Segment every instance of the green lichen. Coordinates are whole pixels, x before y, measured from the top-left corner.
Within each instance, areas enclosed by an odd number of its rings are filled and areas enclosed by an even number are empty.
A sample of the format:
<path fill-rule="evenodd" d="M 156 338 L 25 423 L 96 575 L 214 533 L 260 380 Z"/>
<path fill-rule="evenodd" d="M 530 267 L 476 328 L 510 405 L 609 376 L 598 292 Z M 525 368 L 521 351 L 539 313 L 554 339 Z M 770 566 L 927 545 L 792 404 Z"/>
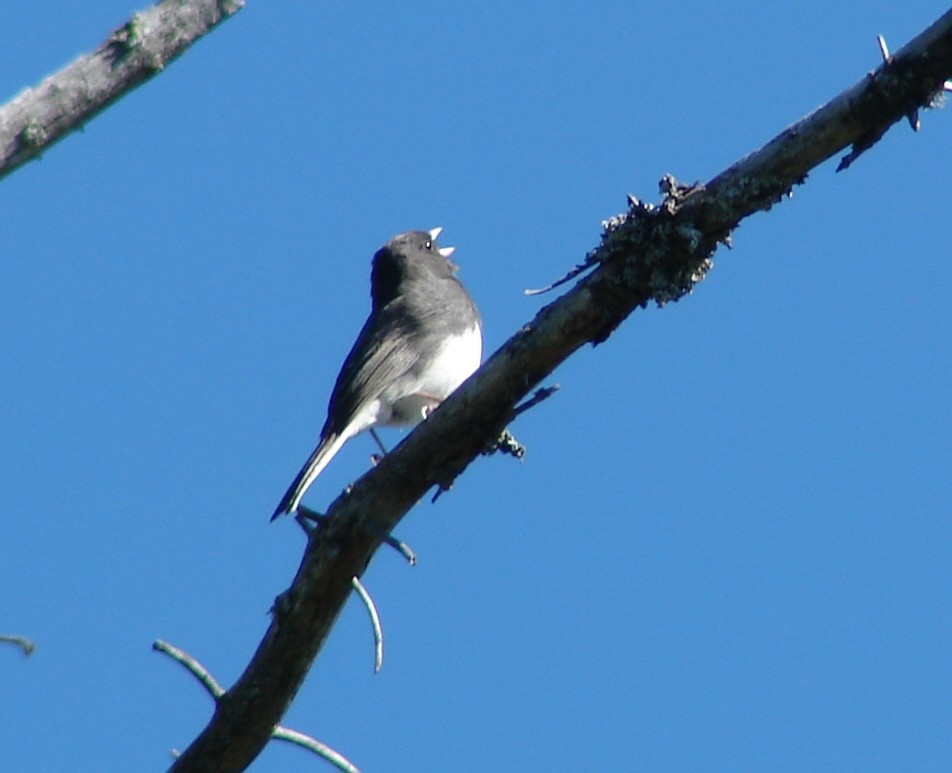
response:
<path fill-rule="evenodd" d="M 46 143 L 47 137 L 47 131 L 39 124 L 31 119 L 17 135 L 17 140 L 20 147 L 24 149 L 30 149 L 40 147 Z"/>

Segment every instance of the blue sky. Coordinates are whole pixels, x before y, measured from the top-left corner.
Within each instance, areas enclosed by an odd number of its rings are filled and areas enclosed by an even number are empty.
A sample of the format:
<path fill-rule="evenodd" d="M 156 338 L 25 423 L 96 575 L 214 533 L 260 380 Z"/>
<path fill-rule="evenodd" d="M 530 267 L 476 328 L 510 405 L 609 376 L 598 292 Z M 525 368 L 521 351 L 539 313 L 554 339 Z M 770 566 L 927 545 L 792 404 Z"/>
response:
<path fill-rule="evenodd" d="M 570 9 L 519 1 L 452 9 L 436 3 L 250 3 L 158 77 L 1 184 L 0 482 L 6 509 L 0 546 L 0 632 L 30 635 L 39 647 L 30 661 L 1 648 L 0 748 L 7 771 L 159 770 L 205 726 L 212 704 L 188 674 L 149 648 L 156 637 L 185 648 L 230 685 L 266 630 L 268 608 L 296 571 L 304 541 L 291 521 L 268 524 L 269 514 L 315 442 L 337 370 L 368 310 L 369 257 L 394 232 L 440 225 L 482 314 L 490 353 L 547 301 L 521 294 L 559 276 L 598 241 L 601 221 L 624 208 L 626 192 L 653 201 L 661 174 L 706 180 L 878 65 L 878 32 L 896 49 L 946 10 L 944 2 L 598 3 Z M 351 601 L 286 719 L 371 771 L 780 770 L 948 770 L 952 765 L 949 460 L 952 440 L 948 158 L 952 112 L 925 112 L 919 135 L 900 125 L 844 175 L 827 162 L 785 203 L 744 223 L 695 294 L 664 309 L 636 313 L 604 346 L 582 350 L 551 378 L 562 390 L 511 428 L 530 450 L 524 462 L 481 458 L 436 505 L 417 505 L 397 532 L 421 557 L 411 570 L 392 551 L 379 554 L 364 578 L 383 615 L 387 661 L 374 677 L 370 631 L 362 607 Z M 139 6 L 127 2 L 38 0 L 0 10 L 0 91 L 4 100 L 96 45 Z M 307 501 L 319 509 L 368 466 L 371 440 L 352 440 L 312 488 Z M 300 749 L 272 744 L 254 771 L 325 770 Z"/>

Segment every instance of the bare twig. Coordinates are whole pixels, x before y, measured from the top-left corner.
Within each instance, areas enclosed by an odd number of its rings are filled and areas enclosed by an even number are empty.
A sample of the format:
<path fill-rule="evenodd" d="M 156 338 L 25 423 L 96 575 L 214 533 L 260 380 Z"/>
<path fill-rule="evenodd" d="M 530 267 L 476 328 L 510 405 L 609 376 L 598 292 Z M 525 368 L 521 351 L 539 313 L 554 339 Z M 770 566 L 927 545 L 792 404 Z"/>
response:
<path fill-rule="evenodd" d="M 325 744 L 308 735 L 292 729 L 278 725 L 273 728 L 271 735 L 275 739 L 293 743 L 311 751 L 347 773 L 360 773 L 359 769 L 341 754 Z M 153 650 L 164 653 L 187 669 L 193 675 L 212 697 L 217 704 L 225 692 L 216 679 L 193 657 L 184 651 L 162 640 L 156 640 L 153 644 Z M 175 750 L 172 755 L 178 758 L 181 754 Z"/>
<path fill-rule="evenodd" d="M 383 634 L 378 612 L 372 598 L 369 593 L 360 581 L 358 577 L 352 577 L 352 585 L 364 604 L 368 612 L 371 622 L 373 631 L 375 646 L 374 651 L 375 655 L 374 660 L 374 673 L 379 673 L 382 667 L 383 661 Z"/>
<path fill-rule="evenodd" d="M 540 288 L 528 289 L 523 290 L 524 295 L 529 296 L 534 296 L 544 294 L 558 287 L 567 283 L 573 279 L 584 273 L 595 265 L 587 259 L 573 267 L 561 277 L 547 285 Z"/>
<path fill-rule="evenodd" d="M 539 388 L 532 397 L 526 400 L 515 407 L 513 411 L 513 418 L 517 417 L 531 408 L 547 399 L 557 392 L 561 387 L 557 384 L 549 387 Z"/>
<path fill-rule="evenodd" d="M 272 733 L 272 738 L 295 744 L 309 750 L 335 765 L 339 769 L 348 773 L 360 773 L 359 768 L 333 749 L 310 736 L 282 726 L 277 726 Z"/>
<path fill-rule="evenodd" d="M 391 547 L 401 554 L 407 561 L 410 566 L 415 566 L 418 560 L 416 554 L 408 544 L 397 538 L 392 535 L 387 535 L 384 539 L 384 543 Z"/>
<path fill-rule="evenodd" d="M 879 46 L 882 59 L 884 63 L 889 63 L 891 59 L 887 43 L 882 35 L 877 35 L 877 41 Z"/>
<path fill-rule="evenodd" d="M 152 7 L 137 14 L 115 31 L 93 52 L 82 56 L 33 88 L 27 89 L 0 108 L 0 178 L 38 156 L 61 138 L 82 126 L 115 101 L 160 72 L 194 42 L 243 7 L 245 0 L 163 0 Z"/>
<path fill-rule="evenodd" d="M 303 505 L 299 506 L 294 519 L 310 538 L 321 530 L 322 525 L 326 523 L 327 516 Z M 397 551 L 406 559 L 410 566 L 415 566 L 417 562 L 417 556 L 410 546 L 392 535 L 388 534 L 383 537 L 383 542 Z"/>
<path fill-rule="evenodd" d="M 31 640 L 21 636 L 13 635 L 6 635 L 0 634 L 0 642 L 8 643 L 17 646 L 22 652 L 24 656 L 28 657 L 34 653 L 36 646 Z"/>
<path fill-rule="evenodd" d="M 225 691 L 213 676 L 195 659 L 184 651 L 162 640 L 155 640 L 153 644 L 153 650 L 164 653 L 187 669 L 200 683 L 216 701 L 223 695 Z"/>
<path fill-rule="evenodd" d="M 816 166 L 852 145 L 854 159 L 914 106 L 928 104 L 952 73 L 952 10 L 873 73 L 707 183 L 667 197 L 657 211 L 630 210 L 607 221 L 600 245 L 595 248 L 597 267 L 525 325 L 423 423 L 328 509 L 328 522 L 320 540 L 310 540 L 295 579 L 274 610 L 273 619 L 248 667 L 221 699 L 212 721 L 173 765 L 173 772 L 242 771 L 258 754 L 298 690 L 352 589 L 351 578 L 362 574 L 384 537 L 431 487 L 453 480 L 501 432 L 516 405 L 560 364 L 584 345 L 601 342 L 637 308 L 677 300 L 689 292 L 710 267 L 713 253 L 747 215 L 773 207 Z"/>
<path fill-rule="evenodd" d="M 852 149 L 839 163 L 837 171 L 845 170 L 861 155 L 879 141 L 891 125 L 904 116 L 914 131 L 918 132 L 920 127 L 919 108 L 938 108 L 948 75 L 944 73 L 943 58 L 948 55 L 948 41 L 943 40 L 952 10 L 949 11 L 933 25 L 895 55 L 891 54 L 883 36 L 879 35 L 877 39 L 883 63 L 877 71 L 870 75 L 867 82 L 861 82 L 839 98 L 857 98 L 862 101 L 856 105 L 858 116 L 866 124 L 866 130 L 851 141 Z M 936 52 L 939 61 L 930 61 L 917 55 L 918 49 L 927 47 Z M 887 100 L 890 107 L 889 113 L 881 113 L 881 99 Z M 902 111 L 897 118 L 892 112 L 898 108 Z"/>

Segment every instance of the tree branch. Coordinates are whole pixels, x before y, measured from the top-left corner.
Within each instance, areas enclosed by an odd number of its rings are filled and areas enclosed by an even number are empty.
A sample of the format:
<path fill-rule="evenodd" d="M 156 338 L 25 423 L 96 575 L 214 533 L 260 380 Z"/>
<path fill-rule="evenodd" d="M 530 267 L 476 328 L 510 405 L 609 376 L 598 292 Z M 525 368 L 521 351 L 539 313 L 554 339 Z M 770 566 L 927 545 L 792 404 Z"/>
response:
<path fill-rule="evenodd" d="M 586 259 L 595 269 L 562 297 L 543 309 L 391 453 L 330 506 L 325 524 L 310 540 L 292 586 L 275 601 L 272 622 L 246 670 L 218 702 L 211 722 L 171 768 L 175 771 L 240 771 L 258 755 L 295 695 L 351 591 L 351 577 L 360 576 L 383 539 L 431 486 L 447 487 L 511 420 L 517 402 L 582 345 L 602 342 L 634 310 L 653 302 L 661 305 L 687 294 L 711 266 L 711 255 L 744 217 L 775 205 L 817 165 L 852 144 L 854 157 L 873 145 L 892 124 L 920 106 L 928 106 L 952 71 L 952 15 L 951 11 L 872 74 L 703 186 L 684 187 L 667 178 L 662 205 L 654 208 L 631 198 L 628 211 L 606 222 L 601 243 Z"/>
<path fill-rule="evenodd" d="M 195 41 L 244 6 L 244 0 L 163 0 L 154 6 L 133 16 L 127 23 L 117 29 L 93 52 L 82 56 L 35 87 L 27 89 L 0 108 L 0 179 L 40 154 L 64 136 L 83 125 L 122 96 L 159 73 Z"/>
<path fill-rule="evenodd" d="M 351 581 L 352 586 L 364 604 L 370 618 L 374 640 L 374 673 L 379 673 L 382 667 L 383 661 L 383 635 L 379 615 L 374 602 L 369 593 L 357 577 L 353 577 Z"/>
<path fill-rule="evenodd" d="M 12 644 L 20 649 L 24 656 L 30 657 L 36 649 L 36 645 L 29 639 L 25 637 L 17 635 L 12 635 L 0 634 L 0 642 Z"/>
<path fill-rule="evenodd" d="M 274 739 L 288 742 L 302 747 L 330 762 L 345 773 L 360 773 L 359 769 L 340 753 L 309 735 L 293 729 L 278 725 L 273 728 L 272 735 Z M 217 703 L 225 692 L 218 682 L 205 667 L 187 652 L 162 640 L 155 640 L 153 644 L 153 650 L 163 653 L 186 668 L 199 682 Z"/>

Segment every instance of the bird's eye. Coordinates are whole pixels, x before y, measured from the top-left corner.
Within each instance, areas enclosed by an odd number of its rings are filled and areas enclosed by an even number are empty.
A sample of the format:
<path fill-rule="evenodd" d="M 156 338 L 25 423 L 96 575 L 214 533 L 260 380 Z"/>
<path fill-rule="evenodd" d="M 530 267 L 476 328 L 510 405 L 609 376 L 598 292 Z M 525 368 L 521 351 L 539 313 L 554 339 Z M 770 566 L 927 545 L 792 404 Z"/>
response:
<path fill-rule="evenodd" d="M 425 243 L 425 249 L 432 249 L 433 245 L 432 241 L 428 240 Z"/>

